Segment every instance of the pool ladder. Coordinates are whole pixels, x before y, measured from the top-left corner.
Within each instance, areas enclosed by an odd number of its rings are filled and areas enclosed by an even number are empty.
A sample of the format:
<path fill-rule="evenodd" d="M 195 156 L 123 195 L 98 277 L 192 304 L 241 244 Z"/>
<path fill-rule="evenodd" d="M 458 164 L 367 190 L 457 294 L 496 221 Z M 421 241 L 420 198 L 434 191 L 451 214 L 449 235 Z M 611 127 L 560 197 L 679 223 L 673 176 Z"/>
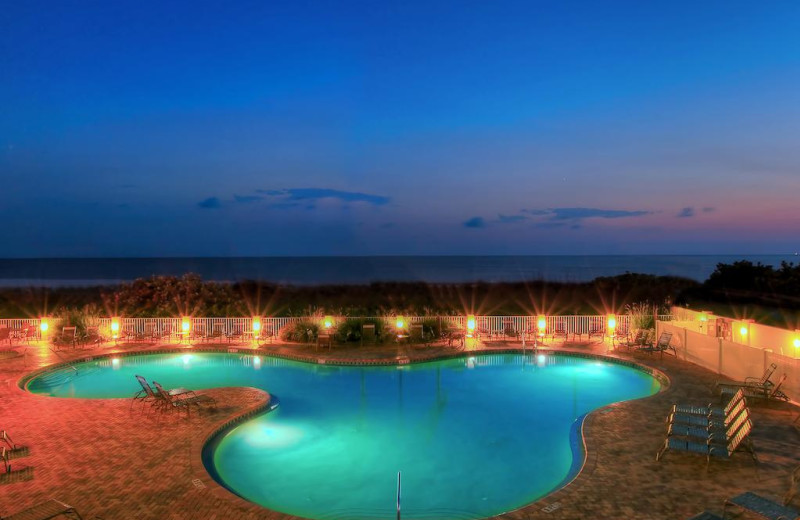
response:
<path fill-rule="evenodd" d="M 401 520 L 401 471 L 398 471 L 397 476 L 397 486 L 396 507 L 396 520 Z"/>

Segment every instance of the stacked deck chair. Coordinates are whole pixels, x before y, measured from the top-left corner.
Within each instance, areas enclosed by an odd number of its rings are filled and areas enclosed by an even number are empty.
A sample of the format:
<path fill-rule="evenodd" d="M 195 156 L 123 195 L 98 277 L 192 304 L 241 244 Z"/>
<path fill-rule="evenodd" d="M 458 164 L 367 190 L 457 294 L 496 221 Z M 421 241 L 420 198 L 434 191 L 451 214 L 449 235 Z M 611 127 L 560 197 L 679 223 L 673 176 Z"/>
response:
<path fill-rule="evenodd" d="M 701 424 L 701 418 L 715 419 L 724 418 L 730 415 L 739 402 L 744 399 L 744 390 L 740 388 L 738 391 L 733 394 L 725 407 L 714 406 L 712 402 L 705 406 L 678 404 L 674 404 L 667 419 L 667 423 L 677 422 L 681 422 L 693 424 Z"/>
<path fill-rule="evenodd" d="M 657 454 L 656 460 L 660 460 L 668 450 L 699 454 L 706 456 L 706 468 L 708 468 L 712 457 L 727 459 L 731 458 L 733 454 L 739 451 L 748 451 L 757 463 L 757 458 L 750 437 L 752 425 L 748 415 L 741 420 L 733 422 L 725 434 L 726 444 L 719 444 L 710 434 L 704 442 L 700 442 L 690 437 L 668 436 L 665 440 L 664 444 Z"/>
<path fill-rule="evenodd" d="M 741 399 L 727 416 L 718 418 L 707 418 L 700 416 L 682 416 L 678 415 L 673 418 L 673 422 L 668 422 L 667 436 L 691 437 L 703 441 L 723 444 L 728 442 L 730 433 L 737 431 L 744 421 L 750 418 L 745 399 Z"/>

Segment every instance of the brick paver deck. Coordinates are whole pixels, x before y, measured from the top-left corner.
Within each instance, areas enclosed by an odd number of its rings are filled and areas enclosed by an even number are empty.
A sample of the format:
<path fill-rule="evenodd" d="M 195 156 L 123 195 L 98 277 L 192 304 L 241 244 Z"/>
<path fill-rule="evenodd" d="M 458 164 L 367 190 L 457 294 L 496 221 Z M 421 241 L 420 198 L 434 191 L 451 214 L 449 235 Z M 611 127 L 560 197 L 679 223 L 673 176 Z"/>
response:
<path fill-rule="evenodd" d="M 0 481 L 0 517 L 53 497 L 74 506 L 85 518 L 120 519 L 255 519 L 286 520 L 296 517 L 267 510 L 235 496 L 212 480 L 204 468 L 199 454 L 209 434 L 234 417 L 265 407 L 270 396 L 255 388 L 220 388 L 206 391 L 217 400 L 218 408 L 184 419 L 177 415 L 148 417 L 129 409 L 129 399 L 66 399 L 33 395 L 19 388 L 18 381 L 33 370 L 58 362 L 122 351 L 155 351 L 176 345 L 107 346 L 55 354 L 44 345 L 30 346 L 27 356 L 0 357 L 0 429 L 8 430 L 16 443 L 27 446 L 27 453 L 12 454 L 14 473 Z M 608 352 L 608 344 L 561 344 L 557 348 L 632 359 L 661 371 L 672 380 L 668 388 L 653 397 L 612 405 L 589 415 L 583 427 L 588 457 L 583 471 L 569 486 L 525 508 L 496 517 L 504 520 L 610 518 L 682 519 L 706 509 L 721 513 L 723 500 L 749 489 L 775 498 L 785 493 L 790 472 L 800 464 L 800 436 L 792 425 L 798 408 L 782 404 L 752 407 L 755 427 L 753 439 L 760 461 L 757 467 L 745 453 L 726 461 L 713 461 L 707 474 L 703 457 L 668 453 L 661 463 L 654 459 L 665 434 L 664 418 L 672 402 L 708 403 L 717 375 L 675 358 Z M 262 351 L 313 360 L 395 362 L 453 354 L 444 346 L 421 347 L 390 345 L 367 347 L 340 347 L 318 351 L 310 346 L 277 344 L 264 347 Z M 521 344 L 468 344 L 469 350 L 493 350 Z"/>

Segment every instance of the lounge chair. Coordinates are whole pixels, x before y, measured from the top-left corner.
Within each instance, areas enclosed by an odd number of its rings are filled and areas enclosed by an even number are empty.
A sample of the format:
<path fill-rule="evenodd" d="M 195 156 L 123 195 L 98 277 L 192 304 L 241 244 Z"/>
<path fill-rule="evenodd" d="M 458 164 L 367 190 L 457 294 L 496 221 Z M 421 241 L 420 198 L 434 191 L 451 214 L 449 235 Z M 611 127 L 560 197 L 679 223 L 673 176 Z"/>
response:
<path fill-rule="evenodd" d="M 159 392 L 156 395 L 161 401 L 163 407 L 167 410 L 178 409 L 182 408 L 186 409 L 188 415 L 191 405 L 201 406 L 207 404 L 216 407 L 216 400 L 209 396 L 202 394 L 196 394 L 191 391 L 178 394 L 172 394 L 166 390 L 158 383 L 153 380 L 153 384 Z"/>
<path fill-rule="evenodd" d="M 735 506 L 754 513 L 771 520 L 791 520 L 800 519 L 800 511 L 788 507 L 784 504 L 771 500 L 751 492 L 746 492 L 725 501 L 723 513 L 723 519 L 729 506 Z"/>
<path fill-rule="evenodd" d="M 159 403 L 161 399 L 152 389 L 144 377 L 135 374 L 135 377 L 141 386 L 143 388 L 133 396 L 131 406 L 138 401 L 141 401 L 143 405 L 148 402 L 152 404 Z M 177 396 L 185 394 L 195 395 L 193 391 L 183 388 L 176 388 L 170 390 L 168 393 L 173 396 Z"/>
<path fill-rule="evenodd" d="M 768 401 L 775 400 L 789 401 L 790 399 L 781 389 L 781 387 L 787 378 L 787 374 L 783 374 L 776 385 L 772 387 L 722 387 L 720 397 L 723 399 L 734 392 L 737 388 L 743 391 L 746 397 L 758 398 L 762 398 Z"/>
<path fill-rule="evenodd" d="M 0 516 L 0 520 L 47 520 L 62 516 L 68 518 L 82 520 L 82 517 L 73 507 L 54 499 L 51 499 L 7 516 Z"/>
<path fill-rule="evenodd" d="M 722 446 L 715 444 L 710 440 L 703 443 L 692 441 L 677 437 L 668 437 L 662 447 L 657 453 L 656 460 L 660 460 L 668 450 L 685 452 L 698 454 L 706 456 L 708 466 L 712 457 L 727 459 L 731 458 L 733 454 L 741 450 L 748 451 L 752 456 L 754 461 L 758 461 L 749 436 L 752 430 L 752 422 L 747 418 L 738 430 L 730 438 L 726 445 Z"/>
<path fill-rule="evenodd" d="M 671 410 L 670 415 L 676 414 L 691 415 L 713 416 L 720 417 L 729 415 L 734 406 L 744 397 L 744 390 L 739 389 L 731 398 L 725 407 L 721 408 L 710 403 L 706 406 L 701 406 L 681 404 L 674 404 Z"/>
<path fill-rule="evenodd" d="M 723 520 L 723 518 L 713 513 L 706 511 L 704 511 L 688 519 L 689 520 Z"/>
<path fill-rule="evenodd" d="M 670 332 L 662 332 L 658 340 L 655 344 L 642 346 L 637 348 L 638 351 L 647 352 L 651 354 L 656 352 L 660 352 L 662 357 L 664 352 L 670 350 L 677 356 L 677 352 L 674 347 L 670 346 L 670 342 L 673 334 Z"/>
<path fill-rule="evenodd" d="M 765 371 L 763 375 L 759 378 L 751 377 L 747 377 L 744 381 L 738 382 L 717 382 L 715 386 L 715 390 L 724 387 L 730 387 L 737 388 L 741 387 L 765 389 L 766 388 L 770 388 L 774 385 L 770 379 L 777 367 L 776 363 L 772 363 Z"/>
<path fill-rule="evenodd" d="M 668 432 L 674 430 L 679 433 L 683 428 L 700 428 L 709 432 L 714 431 L 724 431 L 728 429 L 729 425 L 735 421 L 743 412 L 747 411 L 746 400 L 741 398 L 726 416 L 719 417 L 684 414 L 672 414 L 668 419 Z"/>
<path fill-rule="evenodd" d="M 674 423 L 669 425 L 667 433 L 667 437 L 681 437 L 693 439 L 699 442 L 705 442 L 708 444 L 727 444 L 738 430 L 750 417 L 748 409 L 744 406 L 741 411 L 734 416 L 732 415 L 729 421 L 722 423 L 710 423 L 706 426 L 687 425 L 678 423 Z"/>
<path fill-rule="evenodd" d="M 6 430 L 0 430 L 0 441 L 7 445 L 9 450 L 16 450 L 22 448 L 22 446 L 19 446 L 12 441 Z"/>
<path fill-rule="evenodd" d="M 614 345 L 618 348 L 623 347 L 629 349 L 642 346 L 644 339 L 644 330 L 638 329 L 633 336 L 629 333 L 621 333 L 613 338 Z"/>

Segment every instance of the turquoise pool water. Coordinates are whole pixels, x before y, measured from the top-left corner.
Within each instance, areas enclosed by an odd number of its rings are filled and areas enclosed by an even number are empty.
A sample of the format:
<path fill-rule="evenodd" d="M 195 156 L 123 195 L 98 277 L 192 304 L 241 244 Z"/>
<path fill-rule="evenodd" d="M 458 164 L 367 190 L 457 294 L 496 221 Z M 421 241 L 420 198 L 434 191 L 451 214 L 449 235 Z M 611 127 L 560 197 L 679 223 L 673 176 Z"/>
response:
<path fill-rule="evenodd" d="M 82 363 L 40 375 L 26 385 L 31 392 L 63 397 L 96 398 L 129 397 L 139 389 L 134 373 L 171 387 L 182 386 L 197 389 L 226 386 L 255 386 L 275 394 L 282 404 L 276 411 L 253 418 L 220 436 L 208 449 L 207 465 L 213 476 L 242 497 L 274 510 L 312 519 L 395 519 L 396 474 L 402 470 L 402 517 L 447 520 L 483 518 L 518 508 L 557 489 L 580 468 L 583 456 L 577 428 L 584 414 L 610 403 L 652 395 L 660 389 L 656 379 L 641 371 L 617 364 L 569 356 L 504 354 L 462 358 L 398 367 L 334 367 L 237 354 L 196 353 L 148 355 Z"/>

